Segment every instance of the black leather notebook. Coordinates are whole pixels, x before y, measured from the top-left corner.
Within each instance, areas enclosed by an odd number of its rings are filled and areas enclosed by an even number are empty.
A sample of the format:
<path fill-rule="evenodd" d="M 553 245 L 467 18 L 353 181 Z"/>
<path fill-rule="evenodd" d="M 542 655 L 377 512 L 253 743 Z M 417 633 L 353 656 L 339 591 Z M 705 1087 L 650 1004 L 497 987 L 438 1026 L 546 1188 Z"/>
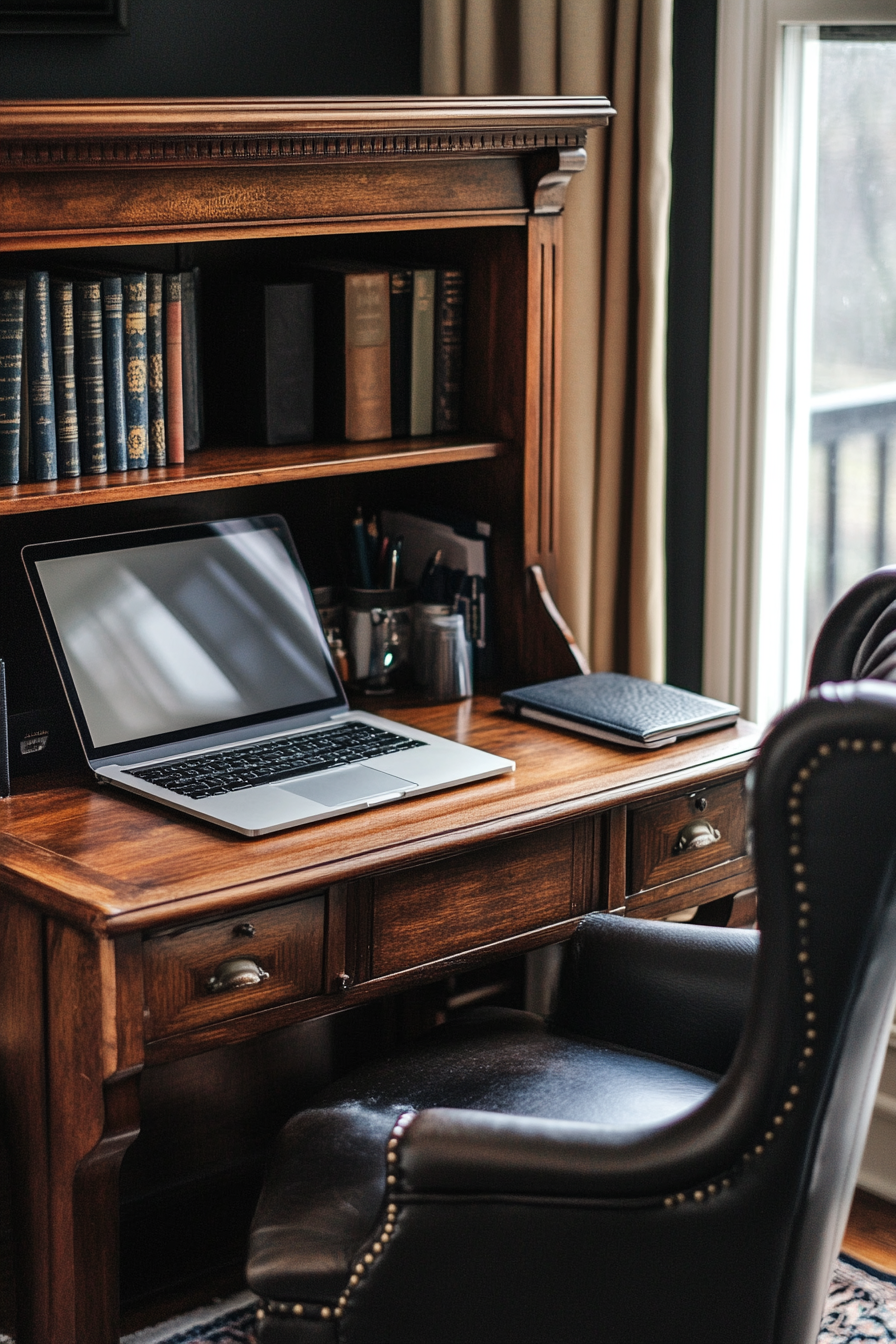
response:
<path fill-rule="evenodd" d="M 618 673 L 595 673 L 565 678 L 506 692 L 500 697 L 503 707 L 515 715 L 616 743 L 645 748 L 656 748 L 671 744 L 679 738 L 731 725 L 738 717 L 739 707 L 674 687 Z"/>

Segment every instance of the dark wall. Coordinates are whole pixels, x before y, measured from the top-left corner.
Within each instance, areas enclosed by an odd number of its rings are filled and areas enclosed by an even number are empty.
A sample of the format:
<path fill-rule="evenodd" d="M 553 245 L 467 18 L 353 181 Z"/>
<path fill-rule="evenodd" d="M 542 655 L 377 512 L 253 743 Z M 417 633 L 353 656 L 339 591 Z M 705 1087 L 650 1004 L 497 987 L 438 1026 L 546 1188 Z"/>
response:
<path fill-rule="evenodd" d="M 700 691 L 702 680 L 703 619 L 712 212 L 715 82 L 716 0 L 675 0 L 673 39 L 673 125 L 667 376 L 668 443 L 667 472 L 667 679 L 672 683 Z"/>
<path fill-rule="evenodd" d="M 414 94 L 420 88 L 420 0 L 130 0 L 130 33 L 100 37 L 0 37 L 0 98 L 163 97 Z"/>

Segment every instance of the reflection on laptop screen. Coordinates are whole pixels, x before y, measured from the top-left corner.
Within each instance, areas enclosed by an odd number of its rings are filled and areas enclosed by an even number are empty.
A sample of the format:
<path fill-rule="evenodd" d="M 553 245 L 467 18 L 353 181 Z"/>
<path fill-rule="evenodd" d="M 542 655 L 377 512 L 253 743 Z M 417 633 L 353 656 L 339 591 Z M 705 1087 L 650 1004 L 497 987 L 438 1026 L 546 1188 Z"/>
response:
<path fill-rule="evenodd" d="M 335 692 L 310 591 L 277 533 L 268 529 L 251 529 L 35 562 L 94 744 L 100 747 L 332 699 Z"/>

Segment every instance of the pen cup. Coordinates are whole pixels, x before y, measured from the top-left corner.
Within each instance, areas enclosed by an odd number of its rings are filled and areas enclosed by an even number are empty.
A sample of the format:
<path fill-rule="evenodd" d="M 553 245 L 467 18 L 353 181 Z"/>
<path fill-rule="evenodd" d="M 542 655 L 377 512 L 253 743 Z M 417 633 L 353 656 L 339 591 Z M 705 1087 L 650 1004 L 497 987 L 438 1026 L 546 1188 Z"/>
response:
<path fill-rule="evenodd" d="M 425 630 L 425 663 L 428 669 L 427 688 L 432 699 L 447 701 L 467 698 L 472 695 L 472 664 L 470 644 L 467 639 L 463 616 L 458 613 L 433 617 Z"/>
<path fill-rule="evenodd" d="M 416 684 L 426 687 L 432 678 L 431 656 L 428 651 L 433 646 L 429 638 L 434 618 L 452 614 L 452 607 L 446 604 L 419 602 L 414 602 L 413 613 L 413 628 L 411 660 Z"/>
<path fill-rule="evenodd" d="M 366 589 L 348 588 L 346 592 L 345 608 L 349 651 L 354 677 L 369 694 L 389 694 L 393 688 L 395 677 L 410 664 L 412 617 L 412 590 L 408 588 L 386 589 Z"/>

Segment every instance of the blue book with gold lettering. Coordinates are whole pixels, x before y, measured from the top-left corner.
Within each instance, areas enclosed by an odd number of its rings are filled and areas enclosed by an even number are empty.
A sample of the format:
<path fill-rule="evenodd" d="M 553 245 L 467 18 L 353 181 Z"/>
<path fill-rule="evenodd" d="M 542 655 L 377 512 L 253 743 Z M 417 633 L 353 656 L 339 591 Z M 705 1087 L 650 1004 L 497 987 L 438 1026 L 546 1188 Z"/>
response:
<path fill-rule="evenodd" d="M 104 474 L 107 469 L 105 420 L 105 385 L 103 365 L 102 324 L 102 295 L 100 279 L 75 281 L 73 286 L 76 384 L 79 424 L 79 444 L 82 472 L 89 474 Z"/>
<path fill-rule="evenodd" d="M 102 301 L 107 471 L 126 471 L 128 466 L 125 390 L 123 304 L 123 289 L 121 276 L 107 276 L 101 280 Z"/>
<path fill-rule="evenodd" d="M 122 275 L 124 337 L 125 401 L 127 444 L 127 464 L 130 469 L 146 468 L 149 464 L 149 438 L 147 352 L 147 278 L 145 272 Z"/>
<path fill-rule="evenodd" d="M 71 280 L 53 277 L 50 282 L 52 343 L 56 417 L 57 459 L 58 474 L 62 477 L 76 477 L 80 475 L 79 435 L 77 411 L 74 339 L 73 284 Z"/>
<path fill-rule="evenodd" d="M 28 393 L 30 412 L 31 454 L 31 471 L 34 480 L 39 482 L 57 479 L 56 427 L 51 332 L 49 274 L 43 271 L 29 272 L 26 282 L 26 332 Z"/>
<path fill-rule="evenodd" d="M 25 281 L 21 278 L 8 278 L 0 276 L 0 484 L 16 484 L 19 480 L 19 461 L 22 406 L 22 373 L 25 303 Z"/>

